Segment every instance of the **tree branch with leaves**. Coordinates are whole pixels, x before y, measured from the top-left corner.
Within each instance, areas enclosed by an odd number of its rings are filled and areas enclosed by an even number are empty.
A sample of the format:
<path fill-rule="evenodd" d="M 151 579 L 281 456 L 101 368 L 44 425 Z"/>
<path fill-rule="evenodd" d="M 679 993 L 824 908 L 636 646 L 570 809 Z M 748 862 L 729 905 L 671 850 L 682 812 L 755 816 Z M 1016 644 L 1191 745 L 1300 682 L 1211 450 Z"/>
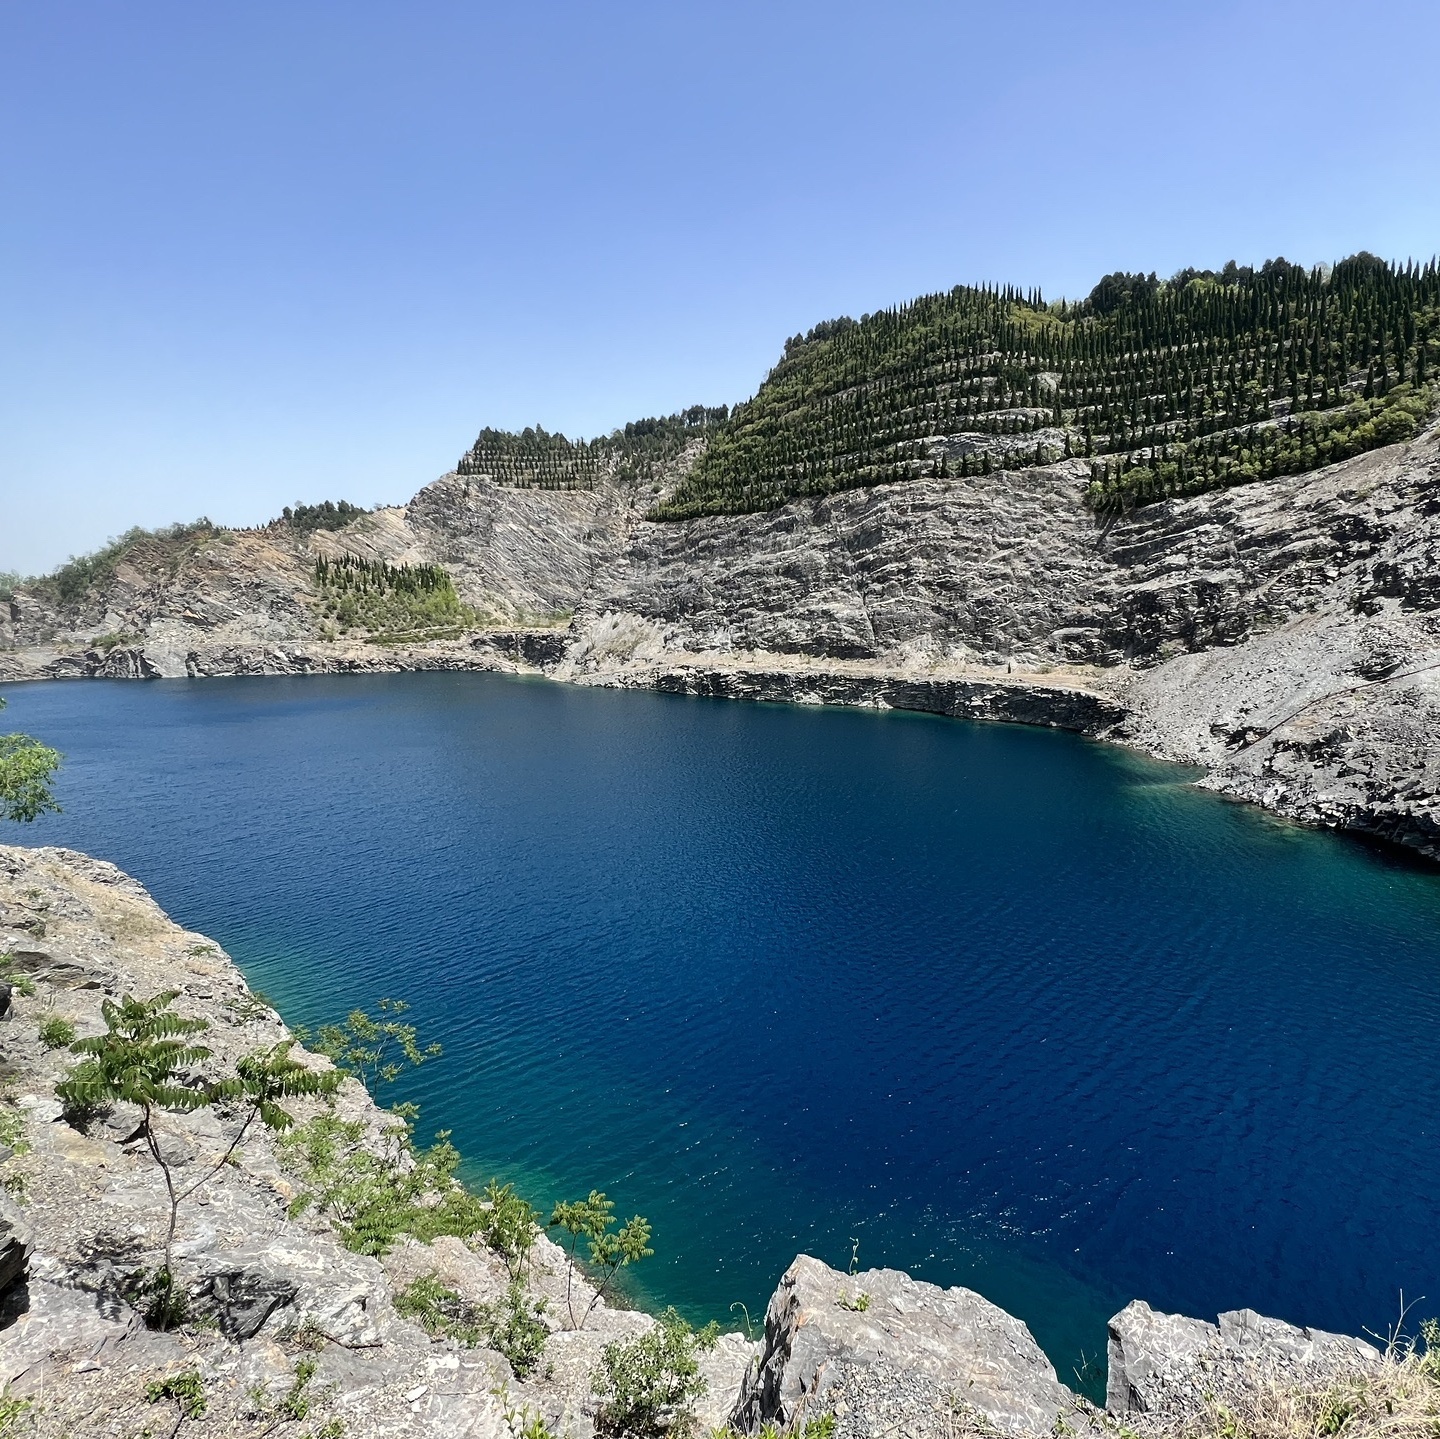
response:
<path fill-rule="evenodd" d="M 59 752 L 24 734 L 13 733 L 0 736 L 0 819 L 28 824 L 46 812 L 58 812 L 60 808 L 53 795 L 52 782 L 62 758 Z M 0 710 L 7 702 L 0 696 Z"/>
<path fill-rule="evenodd" d="M 614 1205 L 604 1193 L 592 1190 L 585 1200 L 556 1203 L 548 1227 L 564 1229 L 570 1237 L 567 1244 L 566 1303 L 572 1329 L 581 1330 L 596 1306 L 610 1289 L 621 1269 L 655 1253 L 648 1245 L 651 1234 L 650 1222 L 642 1216 L 634 1216 L 617 1231 L 612 1230 Z M 588 1241 L 588 1260 L 597 1282 L 591 1299 L 577 1320 L 573 1297 L 573 1277 L 578 1267 L 577 1251 L 582 1241 Z"/>
<path fill-rule="evenodd" d="M 179 991 L 167 990 L 141 1001 L 127 994 L 119 1003 L 106 999 L 101 1006 L 106 1032 L 76 1041 L 69 1048 L 83 1058 L 56 1087 L 56 1093 L 71 1116 L 88 1116 L 120 1101 L 136 1106 L 142 1114 L 137 1132 L 162 1176 L 169 1208 L 163 1264 L 153 1283 L 151 1317 L 163 1328 L 177 1321 L 181 1309 L 174 1287 L 173 1248 L 180 1207 L 229 1162 L 256 1122 L 274 1131 L 285 1131 L 295 1122 L 281 1100 L 331 1094 L 339 1081 L 338 1074 L 313 1071 L 291 1057 L 289 1040 L 240 1059 L 233 1074 L 209 1082 L 193 1072 L 212 1056 L 210 1049 L 195 1039 L 209 1027 L 207 1020 L 179 1015 L 172 1007 Z M 230 1104 L 243 1110 L 242 1123 L 225 1152 L 186 1187 L 178 1186 L 173 1161 L 167 1157 L 155 1124 L 158 1113 L 185 1114 L 217 1104 Z"/>

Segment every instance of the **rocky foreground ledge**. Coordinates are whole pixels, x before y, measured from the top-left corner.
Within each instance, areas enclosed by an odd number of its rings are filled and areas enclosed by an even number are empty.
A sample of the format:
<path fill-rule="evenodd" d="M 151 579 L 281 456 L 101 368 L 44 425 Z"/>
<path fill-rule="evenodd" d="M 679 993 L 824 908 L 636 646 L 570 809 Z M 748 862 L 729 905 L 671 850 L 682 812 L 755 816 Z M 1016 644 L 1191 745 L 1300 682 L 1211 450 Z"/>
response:
<path fill-rule="evenodd" d="M 599 1303 L 582 1330 L 565 1322 L 567 1281 L 587 1304 L 594 1293 L 547 1238 L 538 1242 L 526 1281 L 531 1299 L 547 1299 L 545 1349 L 528 1379 L 519 1379 L 502 1353 L 433 1336 L 396 1310 L 397 1294 L 427 1274 L 473 1305 L 499 1302 L 510 1278 L 503 1260 L 475 1240 L 401 1241 L 380 1259 L 352 1252 L 323 1216 L 288 1213 L 298 1185 L 268 1133 L 251 1134 L 181 1212 L 174 1267 L 188 1299 L 188 1320 L 168 1333 L 145 1327 L 133 1277 L 160 1262 L 168 1213 L 160 1178 L 122 1105 L 78 1129 L 63 1117 L 53 1089 L 74 1057 L 53 1042 L 55 1020 L 68 1021 L 81 1036 L 101 1032 L 101 1000 L 176 989 L 178 1013 L 205 1021 L 214 1065 L 288 1038 L 288 1031 L 214 942 L 172 923 L 141 886 L 111 865 L 65 849 L 0 849 L 0 1111 L 0 1434 L 54 1436 L 214 1435 L 330 1438 L 411 1435 L 450 1439 L 591 1439 L 598 1426 L 591 1376 L 603 1345 L 653 1329 L 653 1317 Z M 704 1390 L 689 1415 L 666 1416 L 669 1431 L 756 1433 L 768 1426 L 801 1433 L 818 1419 L 839 1439 L 867 1436 L 1043 1435 L 1079 1432 L 1263 1436 L 1265 1425 L 1226 1429 L 1221 1414 L 1296 1412 L 1314 1419 L 1277 1433 L 1330 1435 L 1321 1411 L 1338 1393 L 1346 1406 L 1339 1427 L 1369 1404 L 1389 1434 L 1433 1433 L 1440 1389 L 1420 1359 L 1239 1311 L 1210 1324 L 1131 1304 L 1110 1322 L 1108 1406 L 1102 1411 L 1065 1387 L 1023 1323 L 966 1288 L 941 1289 L 887 1269 L 846 1275 L 801 1255 L 782 1278 L 768 1309 L 762 1343 L 729 1333 L 701 1356 Z M 214 1109 L 164 1117 L 163 1147 L 177 1173 L 203 1174 L 234 1138 L 238 1120 Z M 356 1081 L 346 1080 L 334 1101 L 342 1117 L 378 1131 L 386 1118 Z M 205 1396 L 205 1415 L 190 1419 L 155 1387 L 192 1374 Z M 330 1062 L 295 1049 L 309 1066 Z"/>

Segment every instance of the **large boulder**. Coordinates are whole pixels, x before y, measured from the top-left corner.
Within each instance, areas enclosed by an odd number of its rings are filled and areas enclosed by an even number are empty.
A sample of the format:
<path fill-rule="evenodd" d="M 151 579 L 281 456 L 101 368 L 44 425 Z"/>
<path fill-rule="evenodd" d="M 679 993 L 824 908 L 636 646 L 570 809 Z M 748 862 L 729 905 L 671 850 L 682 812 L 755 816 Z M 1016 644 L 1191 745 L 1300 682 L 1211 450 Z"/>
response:
<path fill-rule="evenodd" d="M 1024 1323 L 962 1286 L 943 1290 L 894 1270 L 873 1270 L 847 1276 L 804 1254 L 788 1268 L 768 1306 L 763 1351 L 746 1375 L 731 1423 L 750 1434 L 769 1420 L 784 1426 L 829 1410 L 838 1415 L 840 1435 L 863 1431 L 882 1414 L 914 1434 L 952 1432 L 956 1416 L 968 1409 L 977 1410 L 995 1426 L 1010 1433 L 1046 1434 L 1077 1399 L 1062 1383 Z"/>
<path fill-rule="evenodd" d="M 1374 1346 L 1355 1338 L 1297 1326 L 1244 1309 L 1219 1314 L 1217 1324 L 1156 1311 L 1137 1299 L 1109 1321 L 1106 1410 L 1118 1417 L 1142 1413 L 1165 1415 L 1192 1413 L 1206 1394 L 1238 1393 L 1261 1380 L 1331 1378 L 1380 1364 L 1382 1356 Z"/>

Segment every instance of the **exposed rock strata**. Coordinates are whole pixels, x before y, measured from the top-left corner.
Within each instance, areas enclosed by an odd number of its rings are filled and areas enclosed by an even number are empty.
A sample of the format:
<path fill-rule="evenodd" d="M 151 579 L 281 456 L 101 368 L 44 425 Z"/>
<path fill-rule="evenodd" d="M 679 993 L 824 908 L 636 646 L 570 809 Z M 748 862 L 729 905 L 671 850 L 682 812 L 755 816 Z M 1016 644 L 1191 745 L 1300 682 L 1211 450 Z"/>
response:
<path fill-rule="evenodd" d="M 1318 472 L 1150 506 L 1103 524 L 1083 505 L 1084 466 L 1075 462 L 979 477 L 917 480 L 789 503 L 775 512 L 658 524 L 642 518 L 653 496 L 608 483 L 588 493 L 515 490 L 451 474 L 425 488 L 411 503 L 302 540 L 282 526 L 207 540 L 172 573 L 120 573 L 85 613 L 59 614 L 25 591 L 10 603 L 0 678 L 338 672 L 417 668 L 540 668 L 562 679 L 778 698 L 809 664 L 808 689 L 819 702 L 891 704 L 1067 726 L 1209 769 L 1207 785 L 1302 820 L 1374 835 L 1440 857 L 1440 428 Z M 451 569 L 463 599 L 494 619 L 496 628 L 461 640 L 395 648 L 320 639 L 311 580 L 314 554 L 347 551 L 398 561 L 433 560 Z M 84 643 L 102 632 L 137 637 L 105 649 Z M 945 690 L 952 682 L 981 686 L 988 700 Z M 1095 697 L 1056 702 L 1062 689 Z"/>

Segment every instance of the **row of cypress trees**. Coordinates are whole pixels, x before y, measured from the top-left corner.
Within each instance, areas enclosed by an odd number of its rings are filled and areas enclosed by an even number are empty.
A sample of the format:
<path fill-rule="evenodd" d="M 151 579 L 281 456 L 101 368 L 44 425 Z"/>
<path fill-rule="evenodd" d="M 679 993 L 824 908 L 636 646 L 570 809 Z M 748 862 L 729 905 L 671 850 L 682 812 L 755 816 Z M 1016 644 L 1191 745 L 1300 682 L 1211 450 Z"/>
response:
<path fill-rule="evenodd" d="M 1257 271 L 1231 264 L 1219 272 L 1187 270 L 1169 280 L 1122 274 L 1105 277 L 1084 302 L 1047 304 L 1037 291 L 965 286 L 856 320 L 831 321 L 793 339 L 755 397 L 735 410 L 656 518 L 765 509 L 793 497 L 931 474 L 987 472 L 1071 456 L 1091 459 L 1091 503 L 1108 509 L 1313 467 L 1410 435 L 1430 411 L 1430 382 L 1440 358 L 1440 271 L 1436 264 L 1396 266 L 1361 253 L 1326 271 L 1271 261 Z M 938 437 L 967 436 L 966 455 L 958 461 Z M 1034 434 L 1034 447 L 1000 438 Z"/>
<path fill-rule="evenodd" d="M 485 428 L 457 464 L 456 473 L 464 477 L 485 477 L 497 483 L 518 487 L 557 490 L 592 489 L 599 479 L 612 478 L 625 482 L 644 482 L 652 479 L 659 468 L 680 456 L 688 443 L 715 430 L 729 415 L 728 407 L 695 406 L 676 414 L 632 422 L 608 435 L 589 440 L 568 438 L 537 425 L 517 433 Z"/>

